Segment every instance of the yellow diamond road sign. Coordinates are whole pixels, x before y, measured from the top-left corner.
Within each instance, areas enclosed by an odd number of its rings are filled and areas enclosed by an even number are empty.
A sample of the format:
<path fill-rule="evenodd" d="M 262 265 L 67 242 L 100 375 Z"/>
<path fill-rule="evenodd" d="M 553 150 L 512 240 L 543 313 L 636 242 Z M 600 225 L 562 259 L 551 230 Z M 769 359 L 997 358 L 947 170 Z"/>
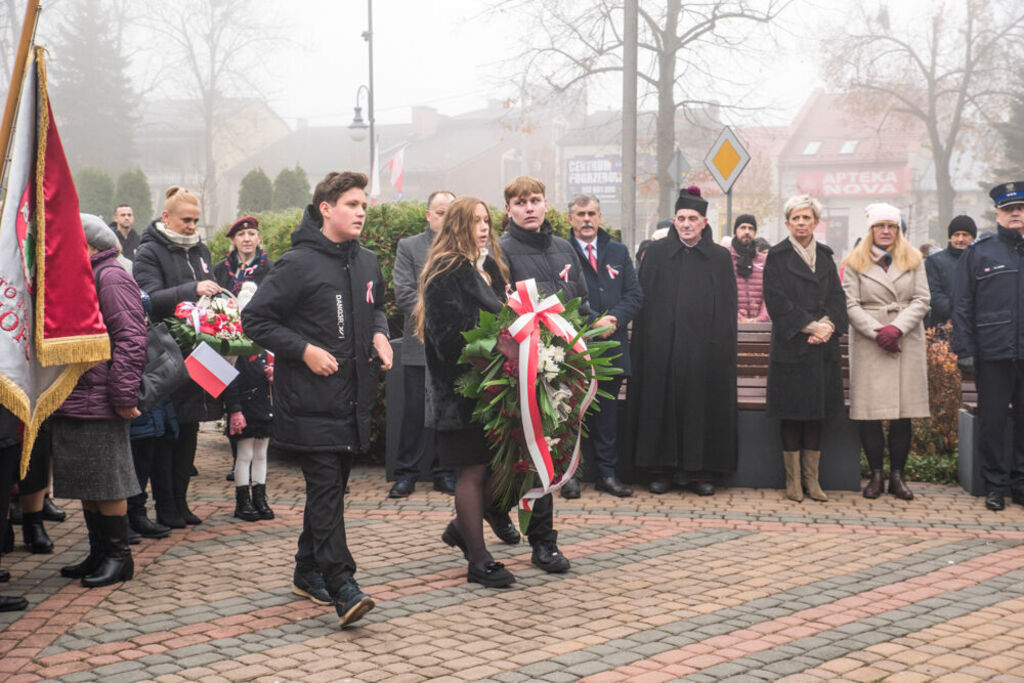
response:
<path fill-rule="evenodd" d="M 705 165 L 720 186 L 723 192 L 729 192 L 732 186 L 751 159 L 750 155 L 732 130 L 726 125 L 704 159 Z"/>

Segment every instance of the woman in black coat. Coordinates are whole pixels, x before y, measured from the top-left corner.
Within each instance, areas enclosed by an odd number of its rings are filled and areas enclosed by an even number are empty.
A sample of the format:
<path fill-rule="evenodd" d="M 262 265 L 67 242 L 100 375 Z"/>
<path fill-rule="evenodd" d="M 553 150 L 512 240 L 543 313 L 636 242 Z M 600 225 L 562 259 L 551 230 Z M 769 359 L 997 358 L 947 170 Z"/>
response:
<path fill-rule="evenodd" d="M 154 220 L 144 231 L 134 261 L 133 274 L 141 289 L 151 296 L 153 319 L 160 320 L 172 316 L 178 303 L 215 295 L 222 289 L 212 278 L 209 250 L 201 241 L 197 232 L 201 207 L 197 197 L 186 189 L 175 186 L 167 190 L 165 203 L 160 220 Z M 180 427 L 172 452 L 172 493 L 178 515 L 167 518 L 158 514 L 158 521 L 168 526 L 180 528 L 183 522 L 194 525 L 201 521 L 187 506 L 187 492 L 194 462 L 199 423 L 219 419 L 222 414 L 222 403 L 205 392 L 198 384 L 190 380 L 171 397 Z"/>
<path fill-rule="evenodd" d="M 502 308 L 508 272 L 500 257 L 499 247 L 491 238 L 491 219 L 486 204 L 470 196 L 454 200 L 448 209 L 442 229 L 435 238 L 420 280 L 420 301 L 416 310 L 418 334 L 424 341 L 427 372 L 426 394 L 427 424 L 436 430 L 437 450 L 442 467 L 458 468 L 455 497 L 456 519 L 450 522 L 442 536 L 444 542 L 462 549 L 469 563 L 467 580 L 489 587 L 506 587 L 514 581 L 514 577 L 487 552 L 482 529 L 483 515 L 490 498 L 487 484 L 492 453 L 482 427 L 471 420 L 475 401 L 456 394 L 455 381 L 470 368 L 458 361 L 466 342 L 461 333 L 478 327 L 481 311 L 498 312 Z M 487 246 L 490 241 L 496 251 L 494 257 L 488 254 Z"/>
<path fill-rule="evenodd" d="M 789 237 L 776 245 L 769 251 L 764 273 L 764 296 L 772 327 L 767 387 L 767 414 L 781 420 L 781 432 L 786 473 L 786 496 L 795 501 L 801 501 L 805 491 L 813 500 L 828 500 L 819 483 L 820 438 L 823 419 L 843 406 L 841 360 L 838 339 L 847 325 L 845 297 L 830 248 L 814 240 L 814 232 L 821 215 L 821 204 L 807 194 L 789 198 L 784 208 Z"/>

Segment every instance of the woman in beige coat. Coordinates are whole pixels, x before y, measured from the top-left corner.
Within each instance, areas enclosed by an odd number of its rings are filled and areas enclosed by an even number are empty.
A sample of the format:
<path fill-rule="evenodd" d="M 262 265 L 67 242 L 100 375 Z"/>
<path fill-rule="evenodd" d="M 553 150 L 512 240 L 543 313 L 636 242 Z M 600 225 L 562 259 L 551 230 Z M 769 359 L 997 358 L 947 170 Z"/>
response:
<path fill-rule="evenodd" d="M 850 418 L 858 421 L 860 438 L 873 474 L 862 494 L 867 498 L 877 498 L 884 490 L 883 465 L 884 439 L 882 421 L 889 420 L 888 444 L 890 461 L 889 492 L 897 498 L 909 501 L 914 496 L 902 478 L 911 440 L 911 418 L 929 416 L 925 336 L 923 320 L 929 309 L 930 295 L 922 256 L 901 235 L 899 209 L 887 204 L 874 204 L 867 207 L 868 233 L 845 259 L 844 285 L 850 328 Z"/>

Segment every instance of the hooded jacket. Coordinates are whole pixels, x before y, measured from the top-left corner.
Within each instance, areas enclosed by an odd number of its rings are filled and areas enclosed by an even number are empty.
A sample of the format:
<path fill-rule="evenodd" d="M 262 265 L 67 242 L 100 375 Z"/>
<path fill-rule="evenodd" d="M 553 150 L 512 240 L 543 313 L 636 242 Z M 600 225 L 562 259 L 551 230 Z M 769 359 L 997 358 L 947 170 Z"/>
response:
<path fill-rule="evenodd" d="M 770 322 L 770 317 L 764 299 L 763 283 L 764 273 L 767 255 L 756 251 L 752 264 L 752 271 L 748 277 L 742 277 L 736 273 L 738 304 L 738 317 L 748 319 L 753 319 L 757 322 Z M 732 259 L 734 272 L 741 256 L 731 243 L 728 248 Z"/>
<path fill-rule="evenodd" d="M 118 249 L 111 248 L 91 256 L 91 265 L 96 278 L 99 306 L 111 343 L 111 359 L 97 364 L 80 377 L 75 387 L 57 412 L 58 415 L 80 419 L 101 420 L 120 419 L 114 408 L 130 408 L 136 406 L 142 373 L 145 365 L 147 340 L 145 320 L 138 286 L 117 261 Z"/>
<path fill-rule="evenodd" d="M 143 233 L 136 253 L 132 272 L 140 288 L 150 296 L 152 307 L 151 318 L 156 321 L 171 317 L 178 303 L 185 301 L 196 301 L 198 297 L 196 286 L 199 281 L 213 279 L 208 247 L 200 241 L 187 250 L 173 243 L 157 228 L 155 219 L 147 227 Z M 190 379 L 184 386 L 174 392 L 171 397 L 179 424 L 217 420 L 222 414 L 222 401 L 214 398 Z"/>
<path fill-rule="evenodd" d="M 336 452 L 370 448 L 370 412 L 377 393 L 379 375 L 372 340 L 375 333 L 389 333 L 384 307 L 385 285 L 376 255 L 354 241 L 335 244 L 321 233 L 322 217 L 313 205 L 309 205 L 291 238 L 292 246 L 276 263 L 242 313 L 243 329 L 252 340 L 275 354 L 273 439 L 281 447 L 295 451 Z M 324 349 L 336 356 L 340 369 L 328 377 L 314 374 L 301 358 L 309 343 Z M 355 413 L 355 434 L 349 418 Z M 346 311 L 351 311 L 351 320 L 346 319 Z"/>

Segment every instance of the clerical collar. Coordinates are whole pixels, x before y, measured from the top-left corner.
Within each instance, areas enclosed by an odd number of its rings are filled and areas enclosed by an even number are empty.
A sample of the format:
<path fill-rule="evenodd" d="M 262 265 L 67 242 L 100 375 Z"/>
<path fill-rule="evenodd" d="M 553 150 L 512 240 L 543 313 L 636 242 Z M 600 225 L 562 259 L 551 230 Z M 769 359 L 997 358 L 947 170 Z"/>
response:
<path fill-rule="evenodd" d="M 697 246 L 701 240 L 701 236 L 699 235 L 696 240 L 693 241 L 693 243 L 689 243 L 680 236 L 679 238 L 683 245 L 689 248 L 693 248 Z"/>

